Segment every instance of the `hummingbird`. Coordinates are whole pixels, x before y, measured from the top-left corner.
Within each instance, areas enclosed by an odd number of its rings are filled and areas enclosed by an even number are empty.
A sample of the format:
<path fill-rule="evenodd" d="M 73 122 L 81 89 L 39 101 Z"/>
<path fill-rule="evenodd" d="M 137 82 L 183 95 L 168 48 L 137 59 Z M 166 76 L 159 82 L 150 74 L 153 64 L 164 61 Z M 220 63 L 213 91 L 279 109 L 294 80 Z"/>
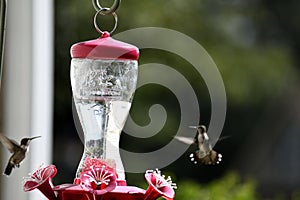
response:
<path fill-rule="evenodd" d="M 13 168 L 18 167 L 19 167 L 21 162 L 25 159 L 26 153 L 28 150 L 29 145 L 31 141 L 33 139 L 41 137 L 42 136 L 38 136 L 30 138 L 22 138 L 20 144 L 19 144 L 15 141 L 8 138 L 2 134 L 0 134 L 0 140 L 3 145 L 9 150 L 9 152 L 13 154 L 9 159 L 8 163 L 4 172 L 5 175 L 9 176 L 11 173 Z"/>
<path fill-rule="evenodd" d="M 192 144 L 196 144 L 197 146 L 197 150 L 193 153 L 190 154 L 190 159 L 194 164 L 201 163 L 199 164 L 210 165 L 218 164 L 220 163 L 222 159 L 222 155 L 214 150 L 213 150 L 212 146 L 211 141 L 208 136 L 206 126 L 202 125 L 198 126 L 190 126 L 190 128 L 195 128 L 197 129 L 197 133 L 195 137 L 193 138 L 187 137 L 175 136 L 175 140 L 176 139 L 181 142 L 191 145 Z"/>

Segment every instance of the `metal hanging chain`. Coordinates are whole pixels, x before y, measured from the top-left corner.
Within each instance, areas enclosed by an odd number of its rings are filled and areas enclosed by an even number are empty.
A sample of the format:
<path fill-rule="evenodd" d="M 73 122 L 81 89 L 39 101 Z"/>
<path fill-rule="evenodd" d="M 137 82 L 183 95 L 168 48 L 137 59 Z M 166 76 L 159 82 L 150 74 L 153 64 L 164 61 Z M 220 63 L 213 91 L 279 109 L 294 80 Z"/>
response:
<path fill-rule="evenodd" d="M 96 30 L 101 34 L 105 33 L 99 27 L 97 23 L 97 18 L 99 14 L 103 16 L 105 15 L 109 15 L 109 14 L 113 15 L 115 22 L 114 26 L 111 32 L 109 33 L 112 34 L 114 32 L 117 27 L 118 19 L 116 12 L 116 11 L 118 8 L 121 1 L 122 0 L 115 0 L 113 5 L 109 8 L 103 7 L 100 5 L 99 0 L 92 0 L 93 5 L 97 11 L 94 17 L 94 25 Z"/>
<path fill-rule="evenodd" d="M 96 11 L 98 12 L 100 9 L 102 13 L 102 15 L 106 15 L 114 13 L 118 8 L 120 4 L 121 0 L 114 0 L 114 1 L 113 5 L 109 8 L 102 9 L 105 7 L 102 7 L 100 3 L 99 4 L 99 0 L 92 0 L 93 5 Z"/>
<path fill-rule="evenodd" d="M 99 14 L 102 15 L 107 15 L 103 13 L 109 10 L 108 8 L 102 8 L 102 9 L 97 11 L 94 17 L 94 25 L 96 30 L 101 34 L 105 33 L 103 32 L 105 31 L 102 31 L 99 27 L 97 23 L 97 17 Z M 110 32 L 111 35 L 114 31 L 115 31 L 117 27 L 118 19 L 117 14 L 114 12 L 110 13 L 112 14 L 115 20 L 115 23 L 113 28 Z"/>

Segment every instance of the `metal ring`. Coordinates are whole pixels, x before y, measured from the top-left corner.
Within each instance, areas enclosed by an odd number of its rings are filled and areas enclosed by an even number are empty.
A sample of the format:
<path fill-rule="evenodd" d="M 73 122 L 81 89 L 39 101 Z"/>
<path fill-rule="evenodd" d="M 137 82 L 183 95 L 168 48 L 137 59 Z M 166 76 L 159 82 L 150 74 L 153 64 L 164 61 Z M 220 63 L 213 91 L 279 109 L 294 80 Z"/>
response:
<path fill-rule="evenodd" d="M 105 32 L 103 31 L 99 28 L 99 27 L 97 23 L 97 17 L 99 14 L 103 15 L 107 15 L 104 13 L 110 9 L 108 8 L 102 8 L 102 9 L 97 11 L 94 17 L 94 24 L 95 28 L 99 33 L 103 34 Z M 114 16 L 115 22 L 113 29 L 110 31 L 110 35 L 111 34 L 115 31 L 117 27 L 118 19 L 117 14 L 114 12 L 110 13 Z"/>
<path fill-rule="evenodd" d="M 104 11 L 104 12 L 101 12 L 105 15 L 111 14 L 115 12 L 118 8 L 121 1 L 122 0 L 114 0 L 114 4 L 107 10 Z M 97 11 L 101 10 L 103 11 L 103 9 L 104 8 L 100 5 L 99 0 L 92 0 L 93 5 L 96 11 L 99 12 Z"/>

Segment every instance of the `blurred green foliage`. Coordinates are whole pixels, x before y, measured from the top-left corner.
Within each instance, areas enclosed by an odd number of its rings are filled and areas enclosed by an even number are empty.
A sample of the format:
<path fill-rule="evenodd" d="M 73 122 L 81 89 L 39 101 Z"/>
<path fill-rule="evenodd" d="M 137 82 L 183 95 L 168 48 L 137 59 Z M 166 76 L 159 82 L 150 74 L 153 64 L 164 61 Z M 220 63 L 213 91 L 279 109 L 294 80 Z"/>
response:
<path fill-rule="evenodd" d="M 251 180 L 241 180 L 240 176 L 236 173 L 231 172 L 227 174 L 223 177 L 208 184 L 200 184 L 194 181 L 186 180 L 178 183 L 178 190 L 176 190 L 176 200 L 234 200 L 258 200 L 258 195 L 256 191 L 256 185 L 255 181 Z"/>

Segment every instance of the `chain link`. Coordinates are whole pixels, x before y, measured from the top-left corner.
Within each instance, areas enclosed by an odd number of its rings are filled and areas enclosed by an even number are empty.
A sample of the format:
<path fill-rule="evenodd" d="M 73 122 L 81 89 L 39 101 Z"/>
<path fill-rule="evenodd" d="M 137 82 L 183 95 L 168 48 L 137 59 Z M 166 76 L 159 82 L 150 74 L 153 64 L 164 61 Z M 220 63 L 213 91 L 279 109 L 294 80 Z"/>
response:
<path fill-rule="evenodd" d="M 105 15 L 107 14 L 103 14 L 109 10 L 109 8 L 101 8 L 101 10 L 98 10 L 95 15 L 94 18 L 94 26 L 97 31 L 101 34 L 105 33 L 103 32 L 105 31 L 102 31 L 99 27 L 97 23 L 97 17 L 100 13 L 100 15 Z M 111 35 L 115 30 L 117 28 L 118 18 L 116 13 L 114 12 L 112 12 L 111 15 L 113 15 L 115 22 L 113 29 L 110 32 Z"/>
<path fill-rule="evenodd" d="M 99 10 L 101 13 L 101 15 L 106 15 L 110 14 L 115 13 L 118 8 L 120 4 L 121 0 L 114 0 L 114 1 L 113 5 L 109 8 L 106 8 L 102 7 L 100 3 L 99 4 L 99 0 L 92 0 L 93 5 L 95 9 L 98 13 Z"/>
<path fill-rule="evenodd" d="M 112 30 L 111 32 L 110 30 L 110 34 L 114 32 L 117 27 L 118 19 L 116 12 L 116 11 L 118 8 L 121 1 L 122 0 L 114 0 L 114 1 L 113 5 L 109 8 L 103 7 L 100 5 L 99 0 L 92 0 L 93 5 L 96 11 L 97 11 L 94 17 L 94 24 L 95 28 L 99 33 L 103 34 L 104 32 L 99 27 L 97 23 L 97 17 L 99 14 L 102 15 L 109 15 L 109 14 L 113 15 L 115 22 L 114 26 Z"/>

